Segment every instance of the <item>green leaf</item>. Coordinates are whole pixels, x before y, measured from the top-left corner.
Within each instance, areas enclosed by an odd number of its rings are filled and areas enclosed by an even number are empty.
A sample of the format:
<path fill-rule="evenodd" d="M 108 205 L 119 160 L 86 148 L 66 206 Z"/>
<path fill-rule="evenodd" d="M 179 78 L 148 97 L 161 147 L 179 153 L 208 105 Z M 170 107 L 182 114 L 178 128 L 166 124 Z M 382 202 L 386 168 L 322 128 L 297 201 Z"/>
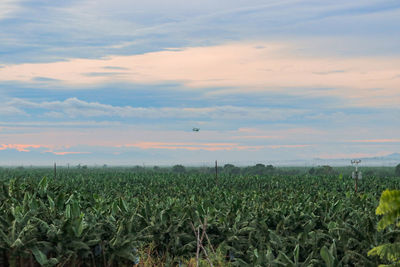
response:
<path fill-rule="evenodd" d="M 299 253 L 300 249 L 299 244 L 297 244 L 294 250 L 294 258 L 296 265 L 299 261 Z"/>
<path fill-rule="evenodd" d="M 68 243 L 68 247 L 75 251 L 82 250 L 90 251 L 90 247 L 85 243 L 81 241 L 72 241 L 72 243 L 71 241 L 69 245 Z"/>
<path fill-rule="evenodd" d="M 48 177 L 44 176 L 39 183 L 39 194 L 42 196 L 47 193 L 48 183 L 47 178 Z"/>
<path fill-rule="evenodd" d="M 47 264 L 48 260 L 45 254 L 36 247 L 35 247 L 31 249 L 32 253 L 34 256 L 37 262 L 42 266 L 46 264 Z"/>
<path fill-rule="evenodd" d="M 13 248 L 20 248 L 24 246 L 24 244 L 20 238 L 17 238 L 11 246 Z"/>
<path fill-rule="evenodd" d="M 82 234 L 84 227 L 84 222 L 82 217 L 78 218 L 76 218 L 74 222 L 74 227 L 73 225 L 72 229 L 74 232 L 75 236 L 79 238 Z"/>
<path fill-rule="evenodd" d="M 400 261 L 400 242 L 395 242 L 397 243 L 389 244 L 385 244 L 375 247 L 369 251 L 368 252 L 368 256 L 373 256 L 375 255 L 380 257 L 381 259 L 390 261 L 391 262 L 395 262 L 399 263 Z"/>
<path fill-rule="evenodd" d="M 376 210 L 376 214 L 379 215 L 383 215 L 389 212 L 396 210 L 400 207 L 400 190 L 385 190 L 382 194 L 381 196 L 379 205 Z"/>
<path fill-rule="evenodd" d="M 256 258 L 259 258 L 258 252 L 257 248 L 256 250 L 255 248 L 253 252 Z"/>
<path fill-rule="evenodd" d="M 68 219 L 72 218 L 71 217 L 71 208 L 69 204 L 66 205 L 65 213 L 65 217 Z"/>
<path fill-rule="evenodd" d="M 47 196 L 50 208 L 51 211 L 53 212 L 55 209 L 55 203 L 53 199 L 48 195 L 49 196 Z"/>
<path fill-rule="evenodd" d="M 323 246 L 320 251 L 320 254 L 325 263 L 327 267 L 334 267 L 334 259 L 330 252 L 326 246 Z"/>
<path fill-rule="evenodd" d="M 126 212 L 124 213 L 128 212 L 128 208 L 127 204 L 123 198 L 121 196 L 119 200 L 119 205 L 122 211 Z"/>

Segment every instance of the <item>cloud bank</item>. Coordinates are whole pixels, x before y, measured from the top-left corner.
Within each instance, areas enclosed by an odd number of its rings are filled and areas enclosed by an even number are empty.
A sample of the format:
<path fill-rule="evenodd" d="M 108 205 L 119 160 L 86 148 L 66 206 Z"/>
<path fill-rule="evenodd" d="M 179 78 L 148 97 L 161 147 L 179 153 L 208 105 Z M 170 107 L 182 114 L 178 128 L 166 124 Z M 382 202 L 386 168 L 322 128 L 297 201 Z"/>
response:
<path fill-rule="evenodd" d="M 244 93 L 257 91 L 266 92 L 283 92 L 290 95 L 328 95 L 345 99 L 350 104 L 364 106 L 397 106 L 400 101 L 399 85 L 400 81 L 400 58 L 379 58 L 375 57 L 355 58 L 304 57 L 295 55 L 293 47 L 287 44 L 251 43 L 237 43 L 207 47 L 191 47 L 178 50 L 154 52 L 130 56 L 112 56 L 102 59 L 71 59 L 62 62 L 27 64 L 5 65 L 0 74 L 0 81 L 5 82 L 9 81 L 31 83 L 44 83 L 50 86 L 55 84 L 69 86 L 76 89 L 105 83 L 120 82 L 142 84 L 181 83 L 186 90 L 197 90 L 203 88 L 221 88 L 222 93 L 240 92 Z M 113 65 L 113 69 L 108 68 Z"/>

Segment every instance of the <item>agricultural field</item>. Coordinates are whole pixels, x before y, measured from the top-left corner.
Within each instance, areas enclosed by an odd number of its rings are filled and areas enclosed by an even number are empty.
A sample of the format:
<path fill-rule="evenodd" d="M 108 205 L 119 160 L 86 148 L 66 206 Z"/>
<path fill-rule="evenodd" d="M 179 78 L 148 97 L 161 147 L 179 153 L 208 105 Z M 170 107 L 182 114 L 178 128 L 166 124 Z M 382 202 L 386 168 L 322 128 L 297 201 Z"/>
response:
<path fill-rule="evenodd" d="M 377 224 L 380 218 L 375 213 L 382 192 L 386 189 L 400 189 L 400 177 L 388 176 L 365 175 L 359 184 L 358 193 L 354 193 L 354 182 L 349 175 L 341 173 L 303 172 L 288 174 L 290 170 L 280 172 L 268 171 L 261 175 L 240 173 L 234 174 L 221 172 L 217 179 L 213 173 L 189 171 L 179 172 L 152 170 L 140 172 L 127 168 L 83 168 L 59 169 L 55 178 L 52 169 L 40 168 L 11 169 L 3 168 L 0 173 L 0 266 L 196 266 L 196 260 L 202 266 L 374 266 L 383 263 L 377 256 L 367 256 L 368 251 L 381 244 L 392 242 L 398 238 L 400 232 L 395 228 L 389 227 L 383 231 L 377 231 Z"/>

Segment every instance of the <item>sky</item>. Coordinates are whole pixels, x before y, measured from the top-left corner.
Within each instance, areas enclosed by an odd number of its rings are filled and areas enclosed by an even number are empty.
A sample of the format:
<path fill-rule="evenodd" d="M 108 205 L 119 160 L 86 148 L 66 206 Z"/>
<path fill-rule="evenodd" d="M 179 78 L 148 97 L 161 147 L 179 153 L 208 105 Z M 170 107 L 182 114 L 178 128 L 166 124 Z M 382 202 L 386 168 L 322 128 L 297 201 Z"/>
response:
<path fill-rule="evenodd" d="M 244 165 L 292 160 L 311 162 L 315 159 L 378 157 L 400 152 L 400 2 L 396 0 L 315 1 L 307 0 L 221 0 L 217 1 L 147 0 L 75 0 L 63 1 L 41 0 L 1 0 L 0 5 L 0 165 L 49 165 L 53 164 L 166 165 L 174 164 L 197 165 L 211 165 L 215 161 Z M 192 131 L 193 127 L 200 128 L 199 132 Z"/>

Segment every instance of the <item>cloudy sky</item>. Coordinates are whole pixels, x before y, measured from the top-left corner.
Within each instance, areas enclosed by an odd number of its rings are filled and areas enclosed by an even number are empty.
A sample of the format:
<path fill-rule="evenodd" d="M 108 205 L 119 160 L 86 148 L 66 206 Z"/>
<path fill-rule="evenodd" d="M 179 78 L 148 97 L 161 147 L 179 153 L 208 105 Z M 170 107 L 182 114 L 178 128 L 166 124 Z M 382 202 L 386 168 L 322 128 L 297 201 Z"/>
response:
<path fill-rule="evenodd" d="M 211 164 L 215 160 L 240 164 L 265 163 L 291 159 L 309 161 L 316 158 L 328 159 L 382 156 L 400 151 L 400 2 L 396 0 L 317 1 L 305 0 L 212 0 L 195 1 L 171 0 L 167 1 L 105 0 L 1 0 L 0 5 L 0 165 L 58 164 L 172 164 L 179 163 L 197 165 Z M 201 128 L 199 132 L 192 132 L 193 127 Z"/>

